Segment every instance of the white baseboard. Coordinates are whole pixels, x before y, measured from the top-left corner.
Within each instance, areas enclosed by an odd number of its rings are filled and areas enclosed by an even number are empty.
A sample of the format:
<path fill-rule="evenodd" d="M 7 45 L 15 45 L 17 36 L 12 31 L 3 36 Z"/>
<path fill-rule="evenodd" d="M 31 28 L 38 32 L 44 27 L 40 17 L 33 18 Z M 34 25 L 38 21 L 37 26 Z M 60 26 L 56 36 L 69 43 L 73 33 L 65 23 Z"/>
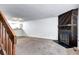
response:
<path fill-rule="evenodd" d="M 39 39 L 45 39 L 54 40 L 58 40 L 56 39 L 52 39 L 41 37 L 29 36 L 17 36 L 17 38 L 28 38 Z"/>

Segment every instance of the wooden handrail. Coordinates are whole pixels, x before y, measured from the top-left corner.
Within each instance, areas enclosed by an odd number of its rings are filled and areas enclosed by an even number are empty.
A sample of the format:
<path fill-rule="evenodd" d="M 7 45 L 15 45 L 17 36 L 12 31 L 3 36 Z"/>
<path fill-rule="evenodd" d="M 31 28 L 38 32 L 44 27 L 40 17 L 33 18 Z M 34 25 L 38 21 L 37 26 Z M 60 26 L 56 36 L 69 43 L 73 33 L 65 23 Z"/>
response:
<path fill-rule="evenodd" d="M 15 53 L 15 48 L 16 40 L 15 36 L 16 36 L 14 31 L 13 30 L 10 26 L 7 20 L 7 19 L 2 11 L 0 11 L 0 21 L 2 25 L 2 32 L 1 36 L 2 36 L 1 40 L 3 41 L 1 44 L 3 43 L 4 48 L 2 49 L 5 49 L 7 54 L 11 54 L 14 55 Z M 3 36 L 3 32 L 4 33 L 6 37 L 5 38 L 4 40 Z M 3 31 L 3 26 L 5 29 L 5 34 Z M 7 46 L 5 46 L 6 43 Z M 11 52 L 8 51 L 11 50 Z M 1 29 L 1 28 L 0 27 L 0 29 Z M 7 36 L 8 36 L 8 37 L 7 38 Z M 5 43 L 5 44 L 4 45 L 4 43 Z"/>
<path fill-rule="evenodd" d="M 2 11 L 0 11 L 0 20 L 6 29 L 9 36 L 10 37 L 12 41 L 13 42 L 17 42 L 14 40 L 12 40 L 13 39 L 15 38 L 15 33 L 12 29 L 8 22 L 7 21 L 7 17 L 6 19 L 5 14 L 4 16 Z"/>

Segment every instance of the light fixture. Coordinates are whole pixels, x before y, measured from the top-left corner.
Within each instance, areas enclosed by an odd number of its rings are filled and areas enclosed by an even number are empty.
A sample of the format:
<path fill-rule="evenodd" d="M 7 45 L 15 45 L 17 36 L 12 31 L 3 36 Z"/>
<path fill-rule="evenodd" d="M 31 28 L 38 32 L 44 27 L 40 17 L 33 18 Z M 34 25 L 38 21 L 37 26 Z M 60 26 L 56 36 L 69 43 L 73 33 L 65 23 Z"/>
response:
<path fill-rule="evenodd" d="M 22 21 L 24 19 L 21 18 L 13 17 L 12 20 L 17 21 Z"/>
<path fill-rule="evenodd" d="M 17 21 L 18 19 L 19 18 L 13 17 L 12 19 Z"/>
<path fill-rule="evenodd" d="M 24 19 L 20 18 L 17 20 L 21 21 Z"/>

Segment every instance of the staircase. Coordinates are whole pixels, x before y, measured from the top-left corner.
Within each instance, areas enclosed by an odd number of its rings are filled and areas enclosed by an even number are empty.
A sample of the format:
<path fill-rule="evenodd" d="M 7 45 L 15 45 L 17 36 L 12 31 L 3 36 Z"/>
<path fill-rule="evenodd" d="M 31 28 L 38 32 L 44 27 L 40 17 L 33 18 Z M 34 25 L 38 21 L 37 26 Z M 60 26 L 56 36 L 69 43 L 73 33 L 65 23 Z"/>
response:
<path fill-rule="evenodd" d="M 7 20 L 3 12 L 1 10 L 0 12 L 0 55 L 15 55 L 15 51 L 16 53 L 15 48 L 16 42 L 15 35 L 14 31 L 12 29 L 7 21 Z"/>

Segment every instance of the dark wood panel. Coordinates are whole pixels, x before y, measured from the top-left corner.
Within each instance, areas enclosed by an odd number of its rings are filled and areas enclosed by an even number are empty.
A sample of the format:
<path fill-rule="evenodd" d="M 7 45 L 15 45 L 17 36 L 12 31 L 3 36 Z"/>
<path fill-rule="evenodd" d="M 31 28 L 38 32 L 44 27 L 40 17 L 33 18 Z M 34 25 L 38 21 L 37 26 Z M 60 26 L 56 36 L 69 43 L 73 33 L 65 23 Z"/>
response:
<path fill-rule="evenodd" d="M 78 27 L 77 22 L 77 20 L 78 16 L 77 18 L 78 14 L 78 9 L 73 9 L 69 11 L 62 14 L 58 16 L 58 39 L 59 43 L 63 43 L 70 47 L 75 47 L 73 46 L 77 47 L 77 25 Z M 63 16 L 64 16 L 64 17 L 63 18 Z M 68 43 L 67 44 L 67 42 L 68 42 Z"/>

